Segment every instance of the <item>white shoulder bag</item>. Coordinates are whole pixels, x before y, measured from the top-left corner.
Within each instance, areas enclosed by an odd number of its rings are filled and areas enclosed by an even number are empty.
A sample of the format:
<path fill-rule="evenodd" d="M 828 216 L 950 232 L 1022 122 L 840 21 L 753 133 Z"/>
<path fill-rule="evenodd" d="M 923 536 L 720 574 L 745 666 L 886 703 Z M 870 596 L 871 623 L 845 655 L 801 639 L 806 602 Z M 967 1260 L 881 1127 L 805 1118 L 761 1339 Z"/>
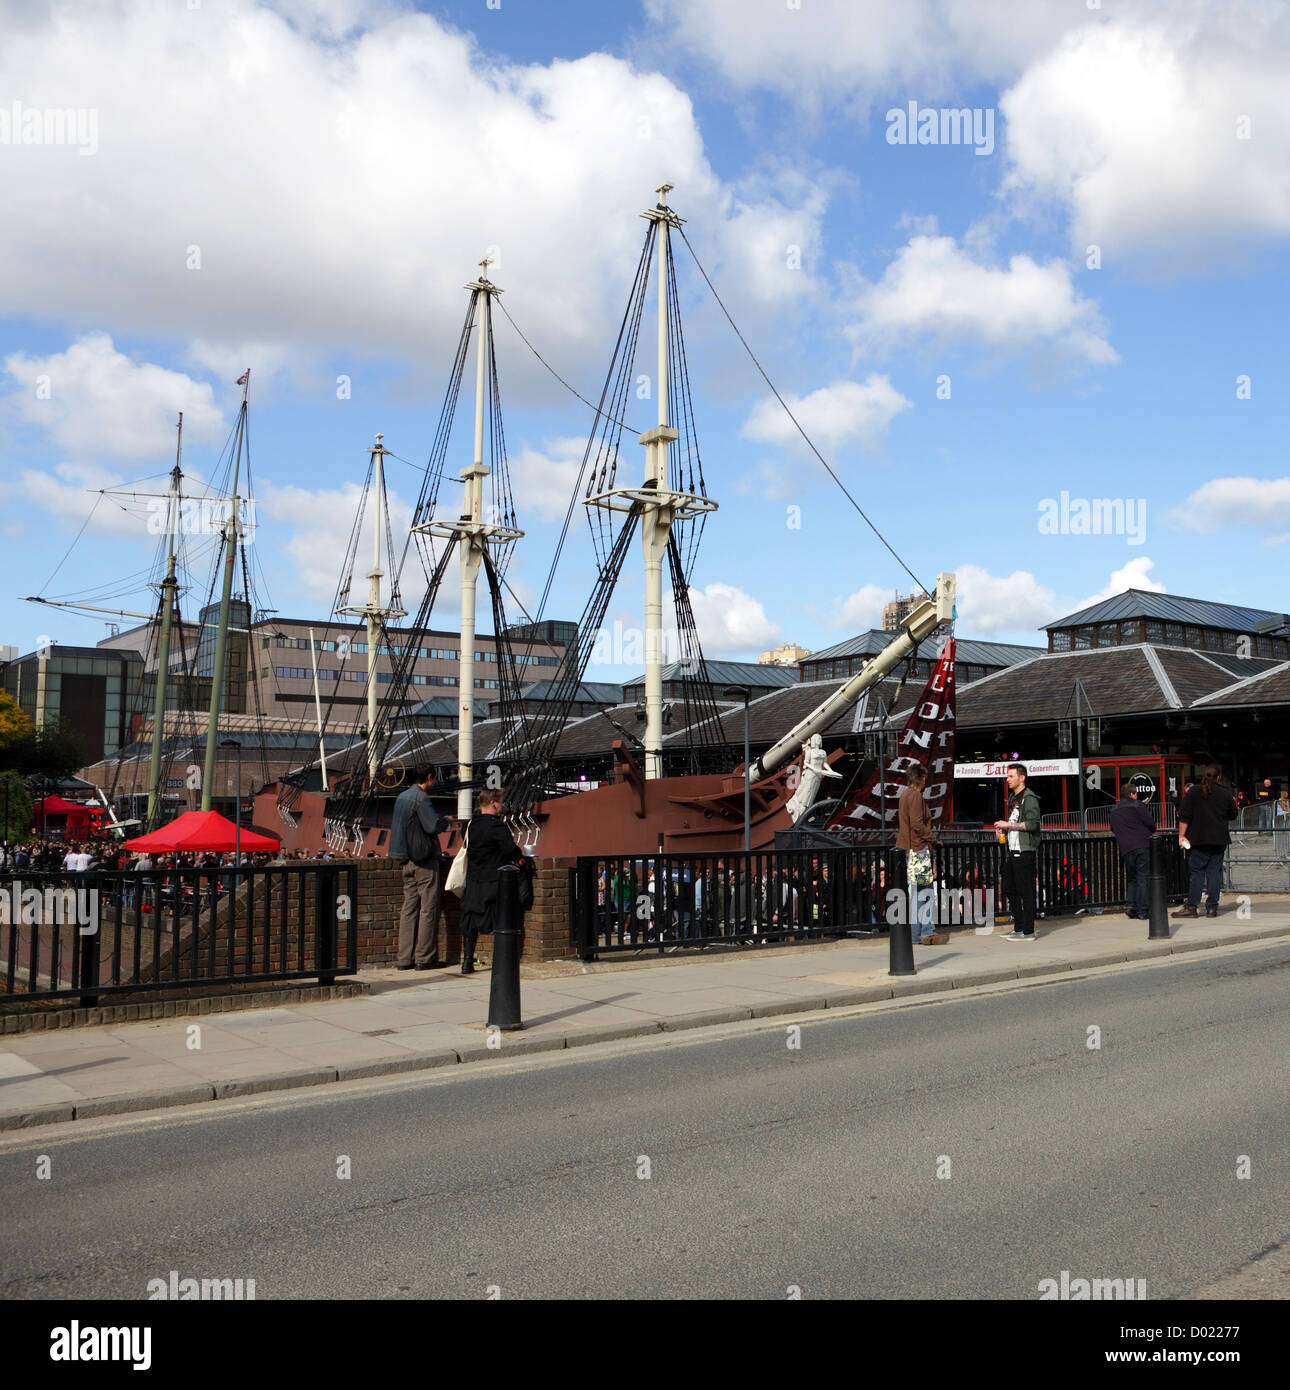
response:
<path fill-rule="evenodd" d="M 469 825 L 461 848 L 453 859 L 444 886 L 446 891 L 460 898 L 466 884 Z"/>

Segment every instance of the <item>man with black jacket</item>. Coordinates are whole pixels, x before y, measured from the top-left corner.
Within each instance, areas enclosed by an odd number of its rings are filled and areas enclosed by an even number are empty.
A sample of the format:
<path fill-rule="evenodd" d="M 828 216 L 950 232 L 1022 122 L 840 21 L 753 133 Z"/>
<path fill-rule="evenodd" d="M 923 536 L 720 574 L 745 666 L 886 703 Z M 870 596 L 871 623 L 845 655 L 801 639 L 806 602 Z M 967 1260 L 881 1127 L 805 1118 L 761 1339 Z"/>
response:
<path fill-rule="evenodd" d="M 442 968 L 446 963 L 438 959 L 438 937 L 442 882 L 439 834 L 449 829 L 449 821 L 437 815 L 428 793 L 434 770 L 427 766 L 416 770 L 413 785 L 399 795 L 394 805 L 388 855 L 401 864 L 404 893 L 399 925 L 397 965 L 400 970 L 415 968 L 421 970 Z"/>
<path fill-rule="evenodd" d="M 1202 780 L 1188 789 L 1178 810 L 1179 846 L 1189 850 L 1190 886 L 1186 904 L 1172 915 L 1176 918 L 1197 918 L 1202 889 L 1207 889 L 1206 916 L 1216 918 L 1221 889 L 1223 856 L 1230 841 L 1228 825 L 1238 814 L 1231 790 L 1215 764 L 1206 766 Z"/>
<path fill-rule="evenodd" d="M 1110 812 L 1109 822 L 1126 868 L 1127 888 L 1127 917 L 1147 919 L 1149 913 L 1149 842 L 1156 829 L 1156 821 L 1149 809 L 1139 801 L 1137 792 L 1130 781 L 1124 781 L 1120 799 Z"/>

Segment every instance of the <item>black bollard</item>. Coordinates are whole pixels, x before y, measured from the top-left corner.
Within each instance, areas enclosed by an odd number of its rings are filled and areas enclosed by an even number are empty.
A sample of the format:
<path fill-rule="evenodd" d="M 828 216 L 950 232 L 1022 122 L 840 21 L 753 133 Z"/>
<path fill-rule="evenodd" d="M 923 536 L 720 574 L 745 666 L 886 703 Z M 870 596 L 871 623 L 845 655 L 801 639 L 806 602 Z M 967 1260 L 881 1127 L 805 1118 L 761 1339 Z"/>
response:
<path fill-rule="evenodd" d="M 1167 866 L 1167 836 L 1158 834 L 1152 837 L 1149 843 L 1149 939 L 1168 939 L 1171 934 L 1169 924 L 1166 886 Z"/>
<path fill-rule="evenodd" d="M 522 1029 L 519 970 L 522 941 L 522 914 L 519 901 L 519 866 L 503 865 L 498 870 L 498 892 L 491 964 L 488 1027 L 509 1031 Z"/>
<path fill-rule="evenodd" d="M 896 903 L 893 893 L 898 893 L 903 901 L 903 911 L 895 912 L 896 921 L 889 921 L 889 976 L 906 976 L 916 974 L 912 945 L 912 914 L 918 907 L 908 889 L 908 861 L 906 851 L 894 849 L 888 854 L 886 902 L 880 904 L 879 911 L 886 915 L 888 903 Z"/>

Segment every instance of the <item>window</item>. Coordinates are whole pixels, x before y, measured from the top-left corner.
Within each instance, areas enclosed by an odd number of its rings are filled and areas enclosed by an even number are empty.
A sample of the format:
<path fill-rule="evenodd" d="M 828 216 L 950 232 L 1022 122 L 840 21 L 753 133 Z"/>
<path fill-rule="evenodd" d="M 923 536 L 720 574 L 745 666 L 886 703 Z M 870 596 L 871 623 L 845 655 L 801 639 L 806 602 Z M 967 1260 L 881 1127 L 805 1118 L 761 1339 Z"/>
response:
<path fill-rule="evenodd" d="M 1226 653 L 1235 654 L 1238 650 L 1238 635 L 1234 632 L 1224 632 L 1221 634 L 1222 642 L 1222 650 Z"/>
<path fill-rule="evenodd" d="M 1145 624 L 1146 641 L 1163 643 L 1165 639 L 1164 625 L 1161 621 L 1148 619 Z"/>
<path fill-rule="evenodd" d="M 280 679 L 311 679 L 312 673 L 310 669 L 306 668 L 287 668 L 279 667 L 274 669 L 276 676 Z"/>
<path fill-rule="evenodd" d="M 1201 635 L 1201 645 L 1204 650 L 1218 651 L 1222 649 L 1221 633 L 1211 628 L 1204 628 Z"/>
<path fill-rule="evenodd" d="M 500 681 L 496 680 L 485 680 L 475 679 L 473 688 L 496 689 L 500 689 Z"/>
<path fill-rule="evenodd" d="M 1091 649 L 1094 644 L 1094 629 L 1090 626 L 1075 628 L 1072 633 L 1073 650 L 1084 650 Z"/>
<path fill-rule="evenodd" d="M 1066 651 L 1070 650 L 1070 634 L 1069 630 L 1058 630 L 1051 633 L 1051 650 L 1055 651 Z"/>
<path fill-rule="evenodd" d="M 1170 645 L 1182 645 L 1184 640 L 1184 626 L 1179 623 L 1170 622 L 1166 624 L 1166 638 Z"/>
<path fill-rule="evenodd" d="M 1257 655 L 1261 657 L 1270 657 L 1274 655 L 1274 645 L 1271 638 L 1261 636 L 1257 638 L 1256 645 Z"/>
<path fill-rule="evenodd" d="M 1119 645 L 1119 630 L 1118 623 L 1100 624 L 1097 629 L 1097 646 L 1104 647 Z"/>
<path fill-rule="evenodd" d="M 1184 629 L 1186 645 L 1190 647 L 1200 647 L 1202 639 L 1202 631 L 1199 626 L 1188 624 Z"/>

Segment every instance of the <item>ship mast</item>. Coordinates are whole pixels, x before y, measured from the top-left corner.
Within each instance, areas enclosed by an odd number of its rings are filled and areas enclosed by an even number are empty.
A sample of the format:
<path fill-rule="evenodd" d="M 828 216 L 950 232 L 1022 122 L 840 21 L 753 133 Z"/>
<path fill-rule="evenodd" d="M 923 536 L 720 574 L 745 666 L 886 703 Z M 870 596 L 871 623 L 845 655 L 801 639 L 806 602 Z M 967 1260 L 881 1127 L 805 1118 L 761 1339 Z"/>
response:
<path fill-rule="evenodd" d="M 218 621 L 201 793 L 201 810 L 205 812 L 211 808 L 219 719 L 224 691 L 231 598 L 240 530 L 238 491 L 242 450 L 245 438 L 250 369 L 237 382 L 245 388 L 237 428 L 231 506 L 225 534 L 224 570 Z"/>
<path fill-rule="evenodd" d="M 161 757 L 164 731 L 172 618 L 175 606 L 177 586 L 176 571 L 176 537 L 180 499 L 182 434 L 182 412 L 179 412 L 177 431 L 176 461 L 171 476 L 171 488 L 168 503 L 168 555 L 166 576 L 161 585 L 161 606 L 147 809 L 145 831 L 150 832 L 157 827 L 160 814 Z"/>
<path fill-rule="evenodd" d="M 388 452 L 382 445 L 383 433 L 377 433 L 375 446 L 368 450 L 373 462 L 372 478 L 375 501 L 373 512 L 373 563 L 367 577 L 369 581 L 368 599 L 366 605 L 351 605 L 338 608 L 338 612 L 365 618 L 367 634 L 367 756 L 369 786 L 375 784 L 379 764 L 377 736 L 378 702 L 377 657 L 381 632 L 387 628 L 389 622 L 406 616 L 405 611 L 396 603 L 395 585 L 391 585 L 391 603 L 383 607 L 381 599 L 381 580 L 383 576 L 381 547 L 384 496 L 383 458 Z"/>
<path fill-rule="evenodd" d="M 473 814 L 473 698 L 476 619 L 476 589 L 479 570 L 487 546 L 520 539 L 522 531 L 483 519 L 483 481 L 492 471 L 483 461 L 485 400 L 491 344 L 491 300 L 502 291 L 488 279 L 487 270 L 492 258 L 481 259 L 479 278 L 465 287 L 476 295 L 477 364 L 473 461 L 460 475 L 464 484 L 464 503 L 459 521 L 429 522 L 411 529 L 459 541 L 461 588 L 458 733 L 458 820 L 466 823 Z"/>

